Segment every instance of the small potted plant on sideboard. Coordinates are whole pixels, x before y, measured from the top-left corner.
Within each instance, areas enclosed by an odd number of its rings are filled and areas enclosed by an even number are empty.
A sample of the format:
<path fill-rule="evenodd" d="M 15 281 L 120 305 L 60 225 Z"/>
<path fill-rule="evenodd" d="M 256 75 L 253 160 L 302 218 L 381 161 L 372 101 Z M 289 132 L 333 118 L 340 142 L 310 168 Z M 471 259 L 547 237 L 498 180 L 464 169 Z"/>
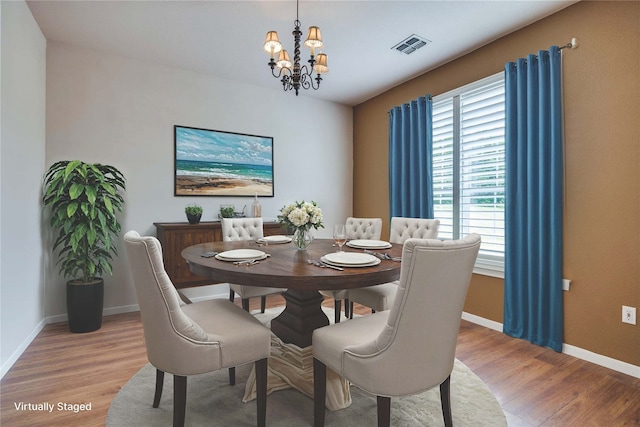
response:
<path fill-rule="evenodd" d="M 202 207 L 196 204 L 192 204 L 185 207 L 185 212 L 188 220 L 190 224 L 199 224 L 203 211 Z"/>

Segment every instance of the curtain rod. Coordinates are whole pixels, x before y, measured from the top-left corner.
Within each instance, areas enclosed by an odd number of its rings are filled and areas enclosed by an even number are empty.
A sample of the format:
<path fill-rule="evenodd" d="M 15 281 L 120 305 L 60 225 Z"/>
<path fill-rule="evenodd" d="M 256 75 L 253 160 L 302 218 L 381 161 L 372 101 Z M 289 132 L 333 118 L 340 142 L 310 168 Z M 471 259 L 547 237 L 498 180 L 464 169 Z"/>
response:
<path fill-rule="evenodd" d="M 559 50 L 562 50 L 566 48 L 575 49 L 578 47 L 578 42 L 576 38 L 572 38 L 570 42 L 563 46 L 561 46 L 560 45 Z"/>

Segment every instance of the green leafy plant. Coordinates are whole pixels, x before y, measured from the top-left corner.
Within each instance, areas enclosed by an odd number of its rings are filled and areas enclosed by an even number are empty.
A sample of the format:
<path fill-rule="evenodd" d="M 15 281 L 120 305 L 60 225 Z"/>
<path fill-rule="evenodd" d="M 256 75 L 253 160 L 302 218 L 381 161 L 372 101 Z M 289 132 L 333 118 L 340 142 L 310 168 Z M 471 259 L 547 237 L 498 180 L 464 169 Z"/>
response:
<path fill-rule="evenodd" d="M 114 166 L 84 163 L 78 160 L 55 162 L 45 174 L 43 204 L 51 209 L 50 226 L 58 232 L 52 250 L 58 251 L 60 272 L 75 283 L 90 283 L 94 277 L 99 277 L 105 272 L 112 274 L 112 256 L 117 255 L 116 240 L 121 227 L 116 214 L 122 211 L 124 200 L 119 191 L 125 191 L 125 178 Z"/>
<path fill-rule="evenodd" d="M 191 215 L 196 216 L 202 215 L 203 211 L 202 207 L 196 204 L 192 204 L 194 205 L 189 205 L 185 207 L 185 212 L 187 215 Z"/>
<path fill-rule="evenodd" d="M 221 206 L 220 207 L 220 216 L 223 218 L 230 218 L 234 217 L 235 211 L 235 206 L 231 205 L 223 205 Z"/>

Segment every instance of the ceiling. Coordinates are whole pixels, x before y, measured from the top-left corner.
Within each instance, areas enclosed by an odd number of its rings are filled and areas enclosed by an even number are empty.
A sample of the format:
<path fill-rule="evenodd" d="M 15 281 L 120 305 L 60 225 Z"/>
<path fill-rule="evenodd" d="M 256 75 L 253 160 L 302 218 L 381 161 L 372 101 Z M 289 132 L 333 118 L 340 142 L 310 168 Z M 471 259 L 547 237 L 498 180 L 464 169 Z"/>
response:
<path fill-rule="evenodd" d="M 390 88 L 450 61 L 572 4 L 577 1 L 512 0 L 508 1 L 328 1 L 302 0 L 298 6 L 304 41 L 308 26 L 315 25 L 321 28 L 330 71 L 324 78 L 321 89 L 302 91 L 301 95 L 351 105 L 356 105 Z M 26 1 L 46 39 L 181 68 L 281 91 L 280 82 L 273 77 L 267 65 L 270 57 L 261 49 L 267 30 L 277 30 L 284 47 L 293 56 L 293 39 L 291 33 L 296 15 L 296 3 L 291 1 L 57 1 Z M 428 39 L 431 43 L 408 56 L 391 48 L 413 33 Z M 306 63 L 309 53 L 308 48 L 302 48 L 302 62 Z"/>

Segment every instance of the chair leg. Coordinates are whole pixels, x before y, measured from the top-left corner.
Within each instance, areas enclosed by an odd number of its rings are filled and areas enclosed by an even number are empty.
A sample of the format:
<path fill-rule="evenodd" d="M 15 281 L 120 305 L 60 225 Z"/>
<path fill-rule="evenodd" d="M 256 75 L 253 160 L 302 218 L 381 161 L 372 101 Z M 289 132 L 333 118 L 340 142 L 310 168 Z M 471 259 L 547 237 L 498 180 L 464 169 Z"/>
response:
<path fill-rule="evenodd" d="M 229 384 L 233 386 L 234 385 L 236 384 L 235 375 L 235 371 L 236 373 L 235 367 L 232 367 L 228 369 L 229 379 Z"/>
<path fill-rule="evenodd" d="M 234 303 L 235 293 L 234 291 L 230 289 L 229 297 L 229 301 Z"/>
<path fill-rule="evenodd" d="M 183 427 L 185 422 L 186 400 L 187 377 L 185 376 L 174 375 L 174 397 L 173 420 L 173 427 Z"/>
<path fill-rule="evenodd" d="M 245 298 L 244 298 L 240 301 L 242 301 L 242 307 L 245 311 L 250 312 L 249 305 L 249 299 Z"/>
<path fill-rule="evenodd" d="M 390 397 L 377 396 L 377 411 L 378 427 L 390 427 Z"/>
<path fill-rule="evenodd" d="M 453 427 L 452 417 L 450 397 L 450 376 L 448 376 L 443 383 L 440 384 L 441 403 L 444 420 L 445 427 Z"/>
<path fill-rule="evenodd" d="M 261 313 L 264 313 L 266 308 L 266 296 L 261 296 Z"/>
<path fill-rule="evenodd" d="M 153 403 L 153 408 L 158 408 L 161 398 L 163 387 L 164 375 L 164 371 L 162 371 L 158 369 L 156 369 L 156 382 L 155 393 Z"/>
<path fill-rule="evenodd" d="M 345 314 L 345 318 L 349 319 L 350 317 L 350 302 L 348 298 L 346 298 L 344 302 L 345 302 L 345 306 L 344 308 Z"/>
<path fill-rule="evenodd" d="M 267 390 L 267 373 L 268 359 L 264 358 L 255 362 L 256 385 L 257 391 L 257 427 L 265 427 L 266 423 Z"/>
<path fill-rule="evenodd" d="M 341 312 L 340 314 L 341 308 L 341 300 L 335 300 L 334 303 L 334 309 L 335 313 L 334 318 L 334 323 L 336 323 L 336 324 L 340 322 Z"/>
<path fill-rule="evenodd" d="M 353 319 L 354 311 L 354 302 L 352 301 L 350 301 L 349 318 L 352 319 Z"/>
<path fill-rule="evenodd" d="M 314 357 L 313 362 L 314 390 L 314 427 L 324 427 L 325 419 L 326 382 L 326 365 Z"/>

